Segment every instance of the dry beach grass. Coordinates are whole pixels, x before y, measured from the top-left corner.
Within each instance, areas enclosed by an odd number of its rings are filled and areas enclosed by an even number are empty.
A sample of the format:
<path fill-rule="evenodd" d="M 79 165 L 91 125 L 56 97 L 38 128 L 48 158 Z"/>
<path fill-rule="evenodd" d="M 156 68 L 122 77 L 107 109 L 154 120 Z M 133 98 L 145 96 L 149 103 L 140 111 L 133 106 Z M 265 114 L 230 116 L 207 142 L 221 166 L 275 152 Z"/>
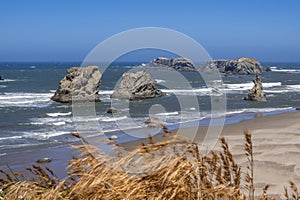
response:
<path fill-rule="evenodd" d="M 115 166 L 107 164 L 107 157 L 92 153 L 93 148 L 88 146 L 80 146 L 76 147 L 82 152 L 81 158 L 74 158 L 70 163 L 69 172 L 69 177 L 64 180 L 58 180 L 51 169 L 33 165 L 29 170 L 36 176 L 31 180 L 25 180 L 21 174 L 13 174 L 0 171 L 4 175 L 0 182 L 1 194 L 1 198 L 8 199 L 122 199 L 219 199 L 254 199 L 254 177 L 255 171 L 253 146 L 251 135 L 246 131 L 244 134 L 245 138 L 243 147 L 247 164 L 245 167 L 241 167 L 236 161 L 224 137 L 220 137 L 220 150 L 216 151 L 212 151 L 205 155 L 200 153 L 198 144 L 186 140 L 182 138 L 174 137 L 167 141 L 155 143 L 151 137 L 149 139 L 149 144 L 140 146 L 125 156 L 118 159 L 114 160 Z M 300 199 L 300 195 L 295 182 L 290 182 L 289 187 L 284 189 L 282 196 L 286 200 L 295 199 Z M 262 186 L 263 192 L 255 198 L 264 200 L 276 198 L 267 195 L 268 185 Z"/>

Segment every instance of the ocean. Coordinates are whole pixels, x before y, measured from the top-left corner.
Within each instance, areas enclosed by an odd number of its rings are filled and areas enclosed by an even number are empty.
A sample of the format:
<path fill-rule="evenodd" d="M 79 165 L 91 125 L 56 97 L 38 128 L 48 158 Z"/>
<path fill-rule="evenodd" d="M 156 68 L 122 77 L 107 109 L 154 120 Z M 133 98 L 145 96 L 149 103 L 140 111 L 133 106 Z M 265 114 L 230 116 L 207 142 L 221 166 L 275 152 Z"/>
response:
<path fill-rule="evenodd" d="M 0 156 L 9 151 L 15 151 L 26 148 L 65 144 L 78 140 L 69 134 L 76 130 L 73 121 L 72 104 L 61 104 L 50 100 L 58 86 L 59 82 L 65 75 L 68 68 L 72 66 L 79 66 L 81 63 L 0 63 L 0 75 L 5 79 L 0 81 Z M 102 79 L 99 93 L 101 101 L 96 103 L 96 118 L 90 119 L 100 123 L 103 131 L 108 133 L 119 129 L 116 122 L 128 118 L 132 118 L 136 127 L 127 127 L 134 128 L 143 126 L 145 120 L 149 118 L 149 110 L 154 104 L 163 106 L 162 112 L 156 114 L 162 117 L 170 127 L 176 127 L 180 121 L 188 122 L 196 121 L 205 126 L 210 116 L 211 102 L 211 88 L 207 88 L 204 82 L 193 72 L 181 72 L 193 88 L 184 88 L 180 87 L 166 88 L 159 85 L 165 81 L 163 78 L 155 80 L 157 84 L 167 95 L 159 98 L 128 102 L 129 107 L 119 111 L 118 117 L 114 117 L 106 112 L 111 106 L 111 101 L 110 97 L 117 82 L 121 77 L 123 73 L 141 64 L 133 62 L 128 63 L 120 62 L 111 65 L 105 72 Z M 262 72 L 264 91 L 268 97 L 268 102 L 251 102 L 242 100 L 252 86 L 253 75 L 242 75 L 222 76 L 223 84 L 223 90 L 226 91 L 227 103 L 226 115 L 228 119 L 225 123 L 233 123 L 253 116 L 257 113 L 270 114 L 281 112 L 289 112 L 300 105 L 300 63 L 261 63 L 272 68 L 272 72 Z M 199 109 L 192 106 L 182 110 L 178 102 L 178 97 L 188 97 L 195 94 L 199 102 Z"/>

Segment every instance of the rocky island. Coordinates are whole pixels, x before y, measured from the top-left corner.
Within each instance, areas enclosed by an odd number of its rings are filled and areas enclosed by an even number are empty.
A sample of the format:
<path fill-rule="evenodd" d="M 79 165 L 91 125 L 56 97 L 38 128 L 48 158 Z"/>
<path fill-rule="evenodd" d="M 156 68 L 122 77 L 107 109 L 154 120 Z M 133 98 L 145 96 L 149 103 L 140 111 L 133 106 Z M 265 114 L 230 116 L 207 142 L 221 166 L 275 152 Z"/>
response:
<path fill-rule="evenodd" d="M 97 66 L 89 66 L 84 68 L 78 67 L 72 67 L 67 70 L 67 75 L 60 81 L 59 86 L 55 93 L 51 98 L 51 100 L 58 102 L 64 103 L 68 103 L 74 101 L 100 101 L 98 94 L 100 81 L 102 75 L 99 70 Z"/>
<path fill-rule="evenodd" d="M 111 94 L 111 98 L 125 99 L 134 100 L 138 100 L 142 99 L 153 98 L 163 96 L 165 95 L 162 91 L 157 88 L 156 88 L 155 84 L 153 80 L 147 72 L 145 70 L 134 73 L 129 72 L 122 75 L 122 79 L 120 83 L 114 91 L 112 95 Z"/>
<path fill-rule="evenodd" d="M 264 67 L 257 61 L 253 59 L 249 58 L 238 58 L 240 59 L 232 60 L 214 60 L 209 62 L 205 68 L 207 69 L 211 69 L 212 70 L 216 68 L 222 73 L 231 74 L 245 75 L 254 74 L 259 74 L 264 71 L 265 71 Z"/>
<path fill-rule="evenodd" d="M 180 71 L 195 71 L 197 70 L 195 66 L 191 60 L 186 58 L 174 58 L 170 59 L 162 57 L 159 57 L 150 62 L 150 67 L 168 67 L 168 68 Z"/>
<path fill-rule="evenodd" d="M 161 67 L 162 68 L 168 68 L 172 70 L 183 71 L 195 71 L 199 70 L 206 71 L 213 71 L 217 69 L 220 73 L 231 74 L 245 75 L 254 74 L 259 74 L 264 71 L 271 71 L 270 67 L 265 69 L 261 64 L 261 63 L 251 58 L 241 58 L 233 60 L 213 60 L 207 63 L 204 67 L 205 68 L 197 69 L 197 68 L 193 62 L 193 61 L 187 58 L 174 58 L 170 59 L 162 57 L 158 57 L 150 62 L 149 66 L 152 67 L 157 68 Z"/>

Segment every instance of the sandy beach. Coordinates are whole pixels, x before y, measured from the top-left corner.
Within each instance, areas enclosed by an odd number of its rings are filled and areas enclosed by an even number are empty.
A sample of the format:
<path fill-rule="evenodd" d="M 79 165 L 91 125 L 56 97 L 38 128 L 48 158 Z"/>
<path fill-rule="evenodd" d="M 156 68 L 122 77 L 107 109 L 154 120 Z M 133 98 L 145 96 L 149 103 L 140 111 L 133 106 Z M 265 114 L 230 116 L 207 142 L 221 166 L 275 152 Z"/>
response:
<path fill-rule="evenodd" d="M 256 115 L 257 117 L 249 120 L 245 120 L 238 123 L 225 125 L 220 136 L 224 136 L 228 142 L 231 150 L 239 165 L 242 165 L 242 170 L 246 171 L 246 158 L 244 154 L 244 138 L 243 131 L 248 130 L 252 135 L 254 150 L 255 167 L 254 176 L 256 191 L 256 195 L 262 194 L 262 189 L 265 185 L 269 185 L 268 193 L 273 195 L 278 198 L 283 194 L 283 188 L 288 185 L 289 180 L 295 181 L 296 185 L 300 183 L 300 111 L 285 113 L 264 116 Z M 198 127 L 198 133 L 195 142 L 201 143 L 203 139 L 203 135 L 207 130 L 207 126 L 203 127 Z M 172 134 L 195 132 L 195 127 L 191 127 L 173 131 Z M 141 145 L 141 141 L 134 141 L 123 145 L 127 148 L 130 149 L 137 145 Z M 161 141 L 166 139 L 160 135 L 154 137 L 154 141 Z M 213 150 L 220 150 L 220 145 L 217 144 Z M 147 143 L 147 139 L 146 139 L 142 142 Z"/>
<path fill-rule="evenodd" d="M 287 184 L 290 179 L 300 184 L 300 111 L 286 113 L 276 114 L 265 116 L 258 115 L 254 118 L 249 120 L 245 120 L 238 123 L 225 125 L 222 130 L 222 134 L 227 140 L 234 156 L 242 167 L 242 170 L 245 170 L 246 157 L 244 155 L 243 145 L 244 143 L 243 131 L 248 130 L 252 135 L 253 139 L 255 162 L 255 186 L 257 187 L 256 194 L 261 194 L 261 188 L 267 184 L 270 186 L 269 193 L 276 195 L 283 194 L 283 186 Z M 50 147 L 42 149 L 38 149 L 28 152 L 13 153 L 1 156 L 0 168 L 7 170 L 7 164 L 14 171 L 19 171 L 24 172 L 26 167 L 30 167 L 33 164 L 37 164 L 36 160 L 45 157 L 49 157 L 54 160 L 50 163 L 45 164 L 54 170 L 57 176 L 63 178 L 66 174 L 66 169 L 68 162 L 73 156 L 77 154 L 76 150 L 71 148 L 71 143 L 56 147 Z M 147 143 L 148 139 L 139 140 L 120 144 L 126 149 L 132 149 L 137 146 L 139 146 L 142 142 Z M 203 133 L 207 130 L 207 126 L 197 127 L 198 134 L 194 141 L 201 143 L 203 139 Z M 187 133 L 195 130 L 195 126 L 178 130 L 174 130 L 171 134 L 177 134 L 181 132 Z M 153 138 L 155 142 L 165 140 L 169 137 L 158 135 Z M 217 144 L 214 149 L 216 150 L 220 149 L 220 146 Z M 81 143 L 79 142 L 72 145 Z"/>

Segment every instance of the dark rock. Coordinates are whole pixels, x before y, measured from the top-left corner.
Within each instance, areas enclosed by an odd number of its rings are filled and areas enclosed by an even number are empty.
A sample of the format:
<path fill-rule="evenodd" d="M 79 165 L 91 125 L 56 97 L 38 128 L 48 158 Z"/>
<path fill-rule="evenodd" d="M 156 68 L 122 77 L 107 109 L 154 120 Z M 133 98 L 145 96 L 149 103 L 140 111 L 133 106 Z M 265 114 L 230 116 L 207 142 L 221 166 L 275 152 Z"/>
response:
<path fill-rule="evenodd" d="M 272 71 L 271 67 L 268 67 L 264 69 L 266 70 L 264 71 L 268 72 Z"/>
<path fill-rule="evenodd" d="M 300 110 L 300 107 L 297 107 L 296 110 Z"/>
<path fill-rule="evenodd" d="M 243 75 L 250 74 L 259 74 L 264 71 L 264 69 L 262 65 L 257 61 L 253 59 L 249 58 L 238 58 L 240 59 L 232 60 L 218 60 L 210 61 L 205 68 L 208 70 L 213 70 L 216 68 L 220 71 L 218 72 L 224 73 L 228 75 L 235 74 Z"/>
<path fill-rule="evenodd" d="M 154 82 L 146 71 L 138 71 L 140 72 L 132 73 L 128 72 L 123 74 L 122 79 L 120 85 L 116 88 L 110 98 L 126 99 L 133 100 L 137 100 L 151 98 L 159 97 L 165 95 L 162 91 L 156 88 Z"/>
<path fill-rule="evenodd" d="M 151 68 L 152 67 L 167 67 L 180 71 L 195 71 L 197 70 L 192 61 L 186 58 L 175 58 L 171 59 L 160 57 L 155 59 L 150 63 Z"/>
<path fill-rule="evenodd" d="M 266 100 L 266 95 L 264 94 L 263 89 L 261 77 L 258 73 L 253 80 L 254 84 L 253 88 L 250 90 L 249 91 L 247 97 L 244 97 L 244 100 L 255 101 L 266 101 L 267 99 Z"/>
<path fill-rule="evenodd" d="M 0 75 L 0 80 L 4 80 L 5 79 L 1 76 Z"/>
<path fill-rule="evenodd" d="M 74 101 L 100 101 L 98 94 L 99 90 L 99 86 L 101 77 L 102 76 L 97 66 L 89 66 L 84 68 L 78 67 L 73 67 L 67 70 L 67 75 L 60 81 L 59 86 L 55 93 L 51 98 L 51 100 L 63 103 L 68 103 Z"/>
<path fill-rule="evenodd" d="M 155 116 L 150 116 L 149 119 L 146 120 L 145 123 L 149 128 L 161 128 L 165 127 L 165 124 L 162 120 Z"/>
<path fill-rule="evenodd" d="M 42 164 L 44 163 L 48 163 L 52 162 L 52 159 L 50 158 L 45 157 L 45 158 L 40 159 L 35 162 Z"/>
<path fill-rule="evenodd" d="M 113 113 L 117 113 L 119 111 L 117 109 L 113 108 L 109 108 L 107 111 L 107 113 L 111 113 L 112 114 Z"/>

